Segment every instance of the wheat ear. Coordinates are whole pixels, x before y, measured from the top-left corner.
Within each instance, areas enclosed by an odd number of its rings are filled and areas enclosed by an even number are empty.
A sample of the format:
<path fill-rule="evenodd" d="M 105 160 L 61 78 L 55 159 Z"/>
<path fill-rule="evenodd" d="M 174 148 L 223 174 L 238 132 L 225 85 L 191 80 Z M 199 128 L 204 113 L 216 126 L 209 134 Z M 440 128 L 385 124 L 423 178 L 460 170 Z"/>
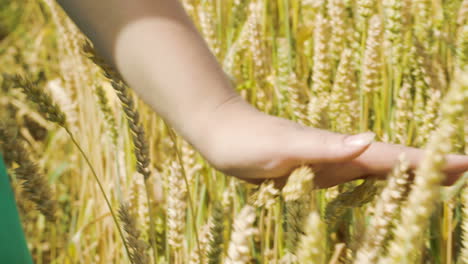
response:
<path fill-rule="evenodd" d="M 16 162 L 19 165 L 14 170 L 16 177 L 22 181 L 22 187 L 26 193 L 27 198 L 36 204 L 37 208 L 46 218 L 49 222 L 54 222 L 58 205 L 57 204 L 56 200 L 53 199 L 52 191 L 44 175 L 40 171 L 39 167 L 30 159 L 30 154 L 26 149 L 24 144 L 13 132 L 11 128 L 7 128 L 3 123 L 0 123 L 0 151 L 3 153 L 6 164 L 10 166 L 12 162 Z"/>

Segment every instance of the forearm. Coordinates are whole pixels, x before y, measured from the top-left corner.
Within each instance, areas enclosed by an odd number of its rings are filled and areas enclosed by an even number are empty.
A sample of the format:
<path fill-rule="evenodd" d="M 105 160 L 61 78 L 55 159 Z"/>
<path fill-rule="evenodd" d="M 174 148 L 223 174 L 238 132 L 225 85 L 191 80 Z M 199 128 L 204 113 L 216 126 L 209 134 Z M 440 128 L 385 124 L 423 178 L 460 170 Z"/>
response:
<path fill-rule="evenodd" d="M 207 131 L 200 131 L 207 126 L 211 118 L 209 114 L 226 102 L 237 96 L 216 60 L 184 12 L 178 1 L 172 0 L 102 0 L 98 1 L 90 0 L 59 0 L 60 4 L 81 29 L 91 40 L 100 54 L 117 68 L 125 79 L 148 104 L 167 120 L 180 132 L 196 145 Z"/>

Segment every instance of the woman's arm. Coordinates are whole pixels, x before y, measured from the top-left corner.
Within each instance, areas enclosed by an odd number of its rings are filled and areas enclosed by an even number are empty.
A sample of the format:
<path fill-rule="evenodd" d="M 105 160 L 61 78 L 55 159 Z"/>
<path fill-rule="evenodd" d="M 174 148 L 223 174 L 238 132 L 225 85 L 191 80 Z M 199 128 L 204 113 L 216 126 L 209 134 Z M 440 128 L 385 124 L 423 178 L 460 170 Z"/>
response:
<path fill-rule="evenodd" d="M 178 2 L 173 0 L 97 0 L 59 0 L 59 2 L 84 33 L 91 39 L 100 55 L 116 66 L 126 80 L 145 102 L 161 115 L 191 142 L 203 150 L 212 128 L 213 112 L 222 105 L 238 97 L 213 56 Z M 243 108 L 251 108 L 246 103 Z"/>
<path fill-rule="evenodd" d="M 422 150 L 384 143 L 372 143 L 373 133 L 367 133 L 351 136 L 334 133 L 323 130 L 303 127 L 287 120 L 266 115 L 258 111 L 240 98 L 232 88 L 227 78 L 197 31 L 185 14 L 179 2 L 175 0 L 58 0 L 64 9 L 94 44 L 98 52 L 119 70 L 121 74 L 130 85 L 149 105 L 172 125 L 217 168 L 231 175 L 254 181 L 263 178 L 278 178 L 288 175 L 293 169 L 302 164 L 314 165 L 319 172 L 316 181 L 320 186 L 330 186 L 364 176 L 381 176 L 387 173 L 396 162 L 401 152 L 406 152 L 412 166 L 416 166 L 422 155 Z M 452 181 L 468 168 L 468 157 L 450 154 L 446 170 Z"/>

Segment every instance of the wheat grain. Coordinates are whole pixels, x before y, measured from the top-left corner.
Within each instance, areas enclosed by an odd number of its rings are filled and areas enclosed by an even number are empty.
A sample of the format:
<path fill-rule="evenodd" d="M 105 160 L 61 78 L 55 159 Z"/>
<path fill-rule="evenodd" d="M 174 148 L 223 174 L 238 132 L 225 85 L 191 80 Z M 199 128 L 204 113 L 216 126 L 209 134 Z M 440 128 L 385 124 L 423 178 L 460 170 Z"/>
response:
<path fill-rule="evenodd" d="M 381 20 L 379 16 L 375 14 L 370 20 L 370 26 L 366 43 L 366 48 L 364 52 L 363 64 L 362 69 L 362 82 L 361 90 L 366 94 L 376 93 L 379 89 L 382 83 L 381 77 L 381 73 L 382 63 L 381 56 L 382 32 L 383 34 Z"/>
<path fill-rule="evenodd" d="M 274 183 L 271 179 L 267 181 L 263 182 L 260 186 L 257 192 L 255 192 L 253 196 L 251 198 L 252 202 L 250 203 L 252 204 L 256 207 L 264 207 L 267 209 L 271 209 L 280 193 L 280 191 L 279 190 L 275 188 Z"/>
<path fill-rule="evenodd" d="M 219 40 L 216 35 L 216 30 L 215 17 L 216 15 L 214 3 L 216 1 L 210 0 L 203 0 L 198 9 L 198 16 L 200 19 L 200 24 L 201 30 L 206 41 L 212 52 L 218 59 L 221 55 L 221 50 Z"/>
<path fill-rule="evenodd" d="M 362 264 L 369 263 L 377 263 L 378 257 L 381 256 L 385 248 L 384 244 L 391 234 L 393 225 L 398 220 L 397 215 L 399 211 L 398 209 L 408 190 L 410 182 L 409 179 L 409 165 L 403 153 L 399 158 L 399 162 L 394 168 L 390 176 L 389 177 L 387 185 L 377 199 L 374 209 L 374 215 L 370 222 L 368 227 L 366 228 L 367 232 L 361 247 L 357 253 L 354 263 L 358 263 Z"/>
<path fill-rule="evenodd" d="M 228 256 L 224 263 L 229 264 L 246 264 L 250 262 L 251 257 L 250 253 L 249 240 L 253 235 L 257 234 L 258 230 L 254 226 L 255 216 L 255 212 L 253 206 L 245 205 L 239 213 L 234 220 L 233 227 L 233 231 L 231 235 L 231 239 L 228 250 Z"/>
<path fill-rule="evenodd" d="M 301 239 L 299 243 L 297 256 L 298 256 L 299 263 L 325 263 L 326 251 L 326 234 L 325 232 L 326 228 L 324 224 L 321 220 L 319 214 L 316 212 L 311 212 L 308 217 L 305 229 L 305 234 L 301 236 Z"/>
<path fill-rule="evenodd" d="M 425 145 L 428 141 L 429 137 L 436 127 L 438 122 L 438 114 L 440 105 L 441 97 L 441 92 L 438 90 L 433 90 L 435 91 L 429 92 L 430 96 L 427 101 L 424 117 L 422 119 L 422 126 L 420 129 L 418 140 L 421 145 Z"/>
<path fill-rule="evenodd" d="M 311 169 L 306 166 L 302 166 L 293 171 L 289 177 L 287 182 L 282 191 L 282 195 L 285 201 L 285 216 L 284 216 L 286 225 L 285 230 L 285 242 L 286 248 L 290 253 L 294 253 L 300 236 L 303 232 L 304 224 L 306 217 L 311 209 L 311 201 L 313 198 L 312 194 L 314 186 L 313 179 L 314 179 L 314 175 Z"/>
<path fill-rule="evenodd" d="M 328 225 L 332 226 L 337 223 L 338 219 L 343 215 L 348 208 L 359 207 L 369 202 L 373 199 L 375 194 L 377 190 L 374 180 L 366 180 L 366 181 L 353 189 L 349 191 L 340 194 L 333 200 L 329 203 L 327 205 L 325 213 L 325 221 Z"/>
<path fill-rule="evenodd" d="M 169 167 L 170 172 L 168 176 L 167 216 L 168 242 L 176 254 L 180 254 L 180 250 L 183 246 L 184 236 L 184 232 L 186 224 L 187 194 L 180 166 L 174 162 Z"/>
<path fill-rule="evenodd" d="M 67 118 L 67 123 L 71 130 L 75 132 L 77 131 L 78 114 L 77 113 L 77 104 L 73 102 L 72 98 L 68 91 L 63 87 L 60 80 L 56 79 L 55 80 L 49 81 L 45 87 L 50 93 L 53 99 L 64 113 Z"/>
<path fill-rule="evenodd" d="M 47 93 L 36 86 L 29 78 L 25 76 L 15 75 L 4 75 L 4 79 L 11 81 L 12 86 L 20 88 L 26 95 L 29 100 L 35 103 L 38 107 L 39 112 L 43 115 L 46 120 L 50 121 L 59 125 L 63 127 L 67 127 L 67 123 L 66 116 L 59 107 Z"/>
<path fill-rule="evenodd" d="M 30 155 L 25 146 L 24 142 L 17 138 L 18 136 L 14 134 L 12 124 L 10 124 L 7 128 L 5 123 L 0 123 L 0 150 L 4 156 L 6 164 L 11 166 L 14 161 L 19 165 L 14 170 L 14 174 L 21 182 L 25 197 L 34 203 L 39 211 L 45 216 L 48 221 L 53 222 L 56 220 L 56 214 L 58 205 L 56 201 L 53 197 L 52 191 L 44 175 L 41 173 L 39 168 L 36 163 L 31 160 Z"/>
<path fill-rule="evenodd" d="M 144 241 L 140 240 L 140 233 L 137 228 L 136 219 L 131 215 L 128 204 L 121 204 L 119 210 L 119 217 L 123 224 L 123 227 L 126 233 L 127 233 L 126 240 L 129 246 L 130 251 L 130 255 L 129 257 L 132 264 L 145 264 L 149 263 L 149 258 L 145 252 L 148 246 Z"/>
<path fill-rule="evenodd" d="M 329 52 L 328 38 L 329 30 L 328 24 L 329 22 L 323 15 L 319 14 L 316 18 L 315 22 L 314 39 L 314 55 L 313 59 L 314 63 L 312 71 L 312 91 L 314 95 L 321 99 L 318 103 L 320 104 L 320 107 L 326 107 L 328 104 L 328 100 L 329 94 L 331 87 L 331 64 Z"/>
<path fill-rule="evenodd" d="M 250 16 L 246 23 L 247 29 L 249 48 L 252 55 L 253 62 L 255 66 L 254 74 L 255 78 L 258 82 L 262 82 L 265 78 L 268 73 L 267 70 L 267 57 L 262 28 L 262 21 L 264 6 L 263 0 L 262 2 L 257 0 L 250 3 L 249 8 L 250 12 Z"/>
<path fill-rule="evenodd" d="M 329 21 L 331 28 L 332 32 L 330 42 L 330 47 L 331 58 L 336 61 L 340 59 L 342 53 L 346 43 L 347 35 L 346 37 L 348 23 L 347 22 L 346 9 L 344 1 L 340 0 L 329 0 L 327 8 L 328 12 Z"/>
<path fill-rule="evenodd" d="M 118 140 L 118 136 L 117 123 L 114 116 L 113 111 L 109 104 L 109 101 L 106 96 L 104 88 L 100 85 L 95 85 L 95 93 L 98 99 L 98 104 L 102 114 L 103 114 L 105 122 L 108 128 L 112 142 L 115 148 L 116 146 L 117 148 Z"/>
<path fill-rule="evenodd" d="M 361 23 L 365 23 L 366 22 L 365 20 L 371 16 L 374 11 L 375 5 L 376 5 L 376 1 L 374 0 L 358 0 L 357 3 L 357 12 L 360 17 L 361 21 Z M 371 23 L 370 23 L 371 25 L 373 24 Z"/>
<path fill-rule="evenodd" d="M 189 260 L 189 264 L 203 264 L 207 263 L 206 257 L 208 242 L 209 244 L 210 227 L 210 223 L 208 223 L 203 226 L 202 226 L 201 230 L 199 234 L 200 238 L 199 237 L 200 247 L 195 247 L 190 254 Z"/>
<path fill-rule="evenodd" d="M 358 115 L 356 111 L 358 105 L 356 93 L 356 82 L 354 69 L 352 65 L 352 51 L 349 49 L 345 49 L 342 54 L 330 96 L 330 102 L 328 114 L 329 114 L 331 127 L 336 131 L 344 133 L 352 133 L 356 130 L 354 125 Z"/>
<path fill-rule="evenodd" d="M 432 22 L 432 17 L 434 16 L 432 12 L 432 1 L 426 0 L 415 0 L 413 4 L 415 8 L 415 32 L 418 37 L 423 44 L 424 47 L 429 48 L 431 41 L 433 25 Z"/>
<path fill-rule="evenodd" d="M 403 80 L 403 84 L 398 93 L 398 97 L 396 99 L 396 106 L 394 112 L 394 116 L 392 122 L 392 127 L 394 139 L 394 142 L 400 144 L 406 144 L 408 141 L 408 136 L 409 122 L 413 114 L 412 111 L 411 84 L 409 78 L 405 77 Z"/>
<path fill-rule="evenodd" d="M 385 11 L 387 17 L 386 36 L 391 43 L 391 63 L 395 66 L 400 64 L 402 59 L 403 31 L 403 19 L 402 0 L 392 0 L 388 1 L 385 1 L 386 6 Z"/>
<path fill-rule="evenodd" d="M 224 212 L 223 208 L 219 202 L 214 202 L 212 210 L 212 215 L 210 221 L 209 240 L 206 252 L 206 256 L 208 260 L 207 264 L 217 264 L 221 263 L 221 257 L 223 249 L 224 237 Z"/>
<path fill-rule="evenodd" d="M 285 186 L 282 190 L 282 195 L 286 201 L 292 201 L 300 199 L 305 195 L 309 195 L 312 191 L 314 187 L 313 181 L 314 175 L 311 169 L 306 166 L 302 166 L 295 170 L 291 173 Z"/>

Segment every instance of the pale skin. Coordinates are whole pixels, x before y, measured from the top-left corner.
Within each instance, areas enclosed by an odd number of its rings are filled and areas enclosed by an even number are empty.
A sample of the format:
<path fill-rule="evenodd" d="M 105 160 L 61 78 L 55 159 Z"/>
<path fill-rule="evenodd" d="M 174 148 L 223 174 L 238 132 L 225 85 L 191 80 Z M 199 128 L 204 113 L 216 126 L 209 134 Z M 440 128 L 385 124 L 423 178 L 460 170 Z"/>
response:
<path fill-rule="evenodd" d="M 169 123 L 186 139 L 217 169 L 227 174 L 252 182 L 258 182 L 271 178 L 280 182 L 299 165 L 310 165 L 316 172 L 316 184 L 320 187 L 328 187 L 359 178 L 384 177 L 396 163 L 400 154 L 404 151 L 413 169 L 417 166 L 424 154 L 423 150 L 392 144 L 373 142 L 373 134 L 343 135 L 324 130 L 301 126 L 291 121 L 267 115 L 257 110 L 246 102 L 235 92 L 228 79 L 178 1 L 172 0 L 58 0 L 61 5 L 79 27 L 91 40 L 99 54 L 116 67 L 128 83 L 140 96 L 149 105 Z M 461 155 L 448 155 L 444 171 L 447 176 L 446 184 L 452 184 L 468 167 L 468 157 Z"/>

